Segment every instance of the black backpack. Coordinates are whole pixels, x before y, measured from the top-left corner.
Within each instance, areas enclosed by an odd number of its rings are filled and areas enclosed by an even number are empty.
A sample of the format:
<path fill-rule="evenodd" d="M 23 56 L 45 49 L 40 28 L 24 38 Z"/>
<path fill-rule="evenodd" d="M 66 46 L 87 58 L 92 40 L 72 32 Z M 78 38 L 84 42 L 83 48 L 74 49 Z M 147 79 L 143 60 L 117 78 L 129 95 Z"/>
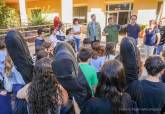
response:
<path fill-rule="evenodd" d="M 85 101 L 91 97 L 91 92 L 88 84 L 82 72 L 78 66 L 78 64 L 74 51 L 70 45 L 64 42 L 59 42 L 61 43 L 58 43 L 54 51 L 54 60 L 52 64 L 52 68 L 55 75 L 57 79 L 60 83 L 67 91 L 69 94 L 69 96 L 70 98 L 74 96 L 79 105 L 82 106 L 82 103 L 83 105 Z"/>
<path fill-rule="evenodd" d="M 6 36 L 5 40 L 7 49 L 10 56 L 11 57 L 16 68 L 21 74 L 25 82 L 26 83 L 30 82 L 32 80 L 33 72 L 33 63 L 30 53 L 28 49 L 28 47 L 22 35 L 17 31 L 11 30 L 13 31 L 9 31 Z"/>

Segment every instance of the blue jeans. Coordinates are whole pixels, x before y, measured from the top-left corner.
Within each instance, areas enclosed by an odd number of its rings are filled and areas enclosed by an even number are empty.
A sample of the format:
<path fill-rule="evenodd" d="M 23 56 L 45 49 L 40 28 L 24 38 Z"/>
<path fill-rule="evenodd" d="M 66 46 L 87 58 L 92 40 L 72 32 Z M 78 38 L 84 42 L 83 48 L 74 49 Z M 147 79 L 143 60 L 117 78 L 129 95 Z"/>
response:
<path fill-rule="evenodd" d="M 156 54 L 159 55 L 160 55 L 161 51 L 162 53 L 163 48 L 163 44 L 159 45 L 158 45 L 156 49 Z"/>
<path fill-rule="evenodd" d="M 75 36 L 74 40 L 75 38 L 76 50 L 77 51 L 81 50 L 80 49 L 81 38 L 80 40 L 80 38 L 76 38 Z"/>

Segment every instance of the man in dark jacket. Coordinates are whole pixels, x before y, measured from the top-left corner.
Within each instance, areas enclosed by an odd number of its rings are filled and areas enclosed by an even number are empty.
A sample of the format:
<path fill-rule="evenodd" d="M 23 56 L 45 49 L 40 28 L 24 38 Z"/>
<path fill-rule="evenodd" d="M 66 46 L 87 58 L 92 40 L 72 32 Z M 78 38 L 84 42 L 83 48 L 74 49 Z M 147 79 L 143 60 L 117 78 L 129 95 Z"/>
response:
<path fill-rule="evenodd" d="M 157 48 L 156 49 L 156 54 L 160 55 L 161 51 L 162 52 L 164 44 L 165 44 L 165 17 L 161 19 L 159 29 L 160 29 L 161 39 L 159 44 Z"/>

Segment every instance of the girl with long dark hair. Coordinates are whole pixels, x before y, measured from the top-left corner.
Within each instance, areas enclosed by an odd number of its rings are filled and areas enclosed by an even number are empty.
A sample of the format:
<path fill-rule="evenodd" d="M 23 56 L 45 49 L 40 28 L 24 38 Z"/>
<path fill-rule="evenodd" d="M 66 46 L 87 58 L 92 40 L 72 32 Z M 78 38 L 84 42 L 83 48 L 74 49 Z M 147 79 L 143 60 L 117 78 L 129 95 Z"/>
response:
<path fill-rule="evenodd" d="M 125 70 L 127 85 L 134 81 L 134 80 L 138 80 L 138 78 L 140 75 L 142 71 L 142 63 L 139 49 L 137 48 L 136 43 L 134 39 L 130 37 L 126 37 L 122 39 L 120 46 L 120 58 L 119 58 L 120 60 L 123 64 Z"/>
<path fill-rule="evenodd" d="M 125 82 L 125 74 L 123 65 L 118 61 L 116 60 L 112 60 L 114 61 L 109 61 L 104 64 L 101 71 L 101 82 L 98 87 L 97 90 L 97 92 L 98 98 L 91 98 L 86 104 L 81 112 L 81 114 L 131 114 L 134 112 L 131 110 L 134 106 L 136 104 L 132 101 L 130 96 L 124 92 Z M 76 104 L 74 101 L 75 111 L 78 114 L 79 112 L 79 110 L 77 110 Z"/>
<path fill-rule="evenodd" d="M 58 82 L 56 79 L 51 66 L 52 60 L 48 58 L 42 58 L 41 60 L 37 61 L 35 66 L 34 69 L 33 78 L 32 82 L 28 84 L 22 89 L 18 92 L 17 97 L 19 98 L 26 99 L 28 103 L 29 114 L 58 114 L 58 107 L 62 105 L 67 103 L 68 96 L 66 91 L 63 88 Z"/>

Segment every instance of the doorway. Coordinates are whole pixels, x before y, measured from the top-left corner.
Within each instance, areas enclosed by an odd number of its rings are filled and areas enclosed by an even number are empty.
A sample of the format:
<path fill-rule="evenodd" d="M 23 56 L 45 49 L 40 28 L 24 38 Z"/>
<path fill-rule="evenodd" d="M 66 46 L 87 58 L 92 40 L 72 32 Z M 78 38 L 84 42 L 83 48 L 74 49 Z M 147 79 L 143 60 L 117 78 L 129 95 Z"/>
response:
<path fill-rule="evenodd" d="M 116 24 L 118 24 L 123 25 L 128 23 L 129 21 L 130 15 L 131 17 L 131 12 L 133 8 L 133 4 L 131 3 L 126 3 L 122 4 L 110 4 L 106 6 L 106 25 L 108 21 L 109 16 L 110 17 L 113 17 L 114 19 Z"/>

